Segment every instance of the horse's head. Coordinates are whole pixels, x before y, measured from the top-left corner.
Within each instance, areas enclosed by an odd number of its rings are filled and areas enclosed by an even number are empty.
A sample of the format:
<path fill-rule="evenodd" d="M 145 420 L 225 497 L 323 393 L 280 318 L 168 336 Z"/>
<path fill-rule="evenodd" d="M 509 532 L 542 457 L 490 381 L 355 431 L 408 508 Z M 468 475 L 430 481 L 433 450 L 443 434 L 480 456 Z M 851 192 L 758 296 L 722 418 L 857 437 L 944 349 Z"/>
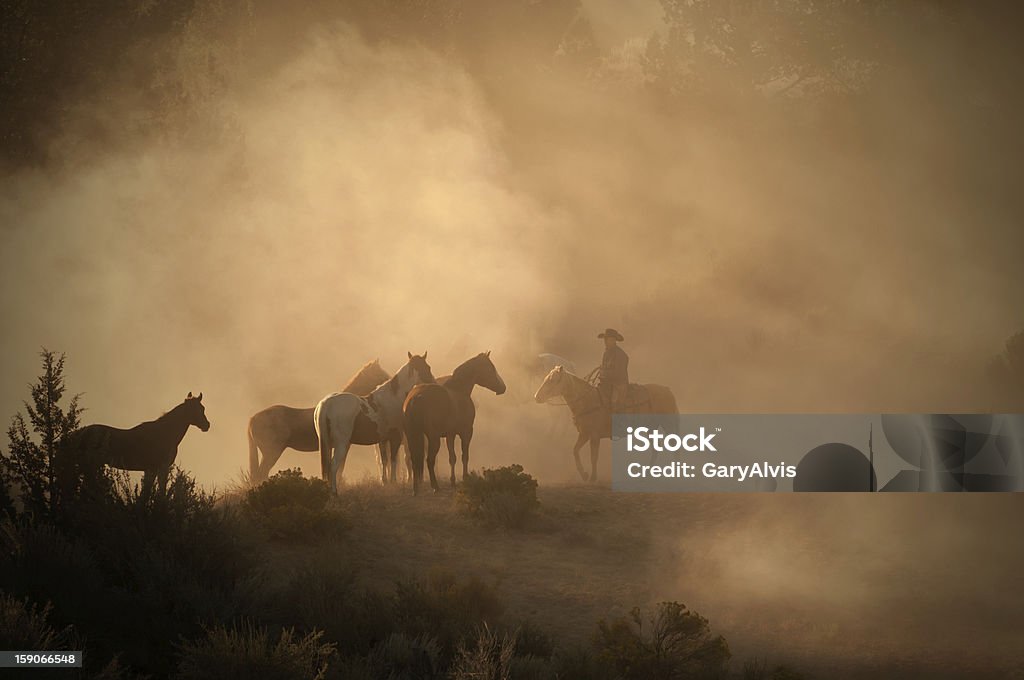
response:
<path fill-rule="evenodd" d="M 435 379 L 426 360 L 427 356 L 426 350 L 422 355 L 414 355 L 407 351 L 408 361 L 406 365 L 402 370 L 406 372 L 412 379 L 412 384 L 427 383 L 434 383 Z"/>
<path fill-rule="evenodd" d="M 474 383 L 491 390 L 497 395 L 502 395 L 507 389 L 505 383 L 498 373 L 495 366 L 490 359 L 490 351 L 478 355 L 473 361 L 475 365 L 475 376 Z"/>
<path fill-rule="evenodd" d="M 563 394 L 563 384 L 565 377 L 565 372 L 562 366 L 558 365 L 553 368 L 547 375 L 535 394 L 534 398 L 537 403 L 544 403 L 552 398 Z"/>
<path fill-rule="evenodd" d="M 202 403 L 202 392 L 195 398 L 190 391 L 184 402 L 184 408 L 189 424 L 198 427 L 201 431 L 205 432 L 209 430 L 211 425 L 205 414 L 205 408 Z"/>
<path fill-rule="evenodd" d="M 381 367 L 379 357 L 365 365 L 360 371 L 358 375 L 359 377 L 374 381 L 378 385 L 388 380 L 391 376 Z"/>

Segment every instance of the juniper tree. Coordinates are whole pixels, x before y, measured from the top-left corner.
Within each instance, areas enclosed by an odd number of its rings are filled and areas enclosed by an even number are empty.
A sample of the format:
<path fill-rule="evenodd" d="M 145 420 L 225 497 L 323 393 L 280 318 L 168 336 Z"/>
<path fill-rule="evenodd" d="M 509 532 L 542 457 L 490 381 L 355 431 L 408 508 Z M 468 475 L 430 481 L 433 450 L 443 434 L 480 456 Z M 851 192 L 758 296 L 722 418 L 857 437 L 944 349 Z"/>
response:
<path fill-rule="evenodd" d="M 63 438 L 80 426 L 80 415 L 83 410 L 79 404 L 79 394 L 69 398 L 66 408 L 61 405 L 66 389 L 64 377 L 65 355 L 44 349 L 39 353 L 42 360 L 42 373 L 35 384 L 31 385 L 31 403 L 24 401 L 25 413 L 15 413 L 7 432 L 9 443 L 8 452 L 0 454 L 0 479 L 19 495 L 25 512 L 52 515 L 56 513 L 60 500 L 58 481 L 58 448 Z"/>

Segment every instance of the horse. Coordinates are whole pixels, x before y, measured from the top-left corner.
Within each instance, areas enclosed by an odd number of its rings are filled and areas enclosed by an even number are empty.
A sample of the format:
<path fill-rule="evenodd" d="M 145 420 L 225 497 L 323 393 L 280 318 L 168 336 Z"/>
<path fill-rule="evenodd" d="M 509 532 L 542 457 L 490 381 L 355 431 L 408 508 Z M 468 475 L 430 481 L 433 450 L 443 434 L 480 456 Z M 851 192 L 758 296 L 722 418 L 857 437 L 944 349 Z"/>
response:
<path fill-rule="evenodd" d="M 408 354 L 408 362 L 389 380 L 376 388 L 365 398 L 352 393 L 334 393 L 323 398 L 315 407 L 313 420 L 319 443 L 322 477 L 329 482 L 333 491 L 337 493 L 337 479 L 342 473 L 351 444 L 381 444 L 381 469 L 390 469 L 390 479 L 395 480 L 398 451 L 402 438 L 402 406 L 408 394 L 415 385 L 424 382 L 434 383 L 434 378 L 424 352 L 422 356 Z"/>
<path fill-rule="evenodd" d="M 427 465 L 433 492 L 439 491 L 434 468 L 442 436 L 446 439 L 451 469 L 451 485 L 455 487 L 456 477 L 455 437 L 461 438 L 463 481 L 468 473 L 469 448 L 473 433 L 475 409 L 471 396 L 474 385 L 480 385 L 500 395 L 506 391 L 506 386 L 490 359 L 490 351 L 471 358 L 456 368 L 451 375 L 442 377 L 434 384 L 424 384 L 414 387 L 405 400 L 403 409 L 407 445 L 413 468 L 413 490 L 416 495 L 423 478 L 424 450 L 424 437 L 427 441 Z"/>
<path fill-rule="evenodd" d="M 165 492 L 170 469 L 176 458 L 179 446 L 190 426 L 195 426 L 205 433 L 212 427 L 205 414 L 205 408 L 202 403 L 202 392 L 195 398 L 190 391 L 184 401 L 155 420 L 144 422 L 130 429 L 121 429 L 101 424 L 94 424 L 83 427 L 70 434 L 62 444 L 62 449 L 84 457 L 84 461 L 97 468 L 103 464 L 123 470 L 144 472 L 142 487 L 143 495 L 147 497 L 151 494 L 154 482 L 158 482 L 161 493 Z"/>
<path fill-rule="evenodd" d="M 531 364 L 529 374 L 529 383 L 534 384 L 539 380 L 543 380 L 552 369 L 560 365 L 566 370 L 575 374 L 580 374 L 574 363 L 570 360 L 554 353 L 542 353 L 537 355 Z M 551 438 L 562 436 L 571 425 L 562 417 L 560 407 L 549 411 L 548 419 L 547 436 Z M 526 399 L 522 400 L 523 403 L 533 403 L 534 397 L 533 393 L 528 393 Z M 560 402 L 548 401 L 548 405 L 558 407 L 565 405 L 564 401 Z M 529 390 L 529 385 L 524 385 L 525 390 Z"/>
<path fill-rule="evenodd" d="M 601 439 L 610 439 L 612 435 L 611 426 L 611 410 L 602 402 L 597 388 L 582 378 L 566 370 L 561 366 L 557 366 L 548 373 L 535 395 L 535 400 L 540 404 L 556 396 L 562 396 L 569 407 L 578 435 L 573 451 L 577 469 L 583 480 L 593 482 L 597 481 L 597 463 Z M 674 395 L 668 387 L 655 384 L 630 384 L 626 396 L 633 401 L 617 407 L 617 413 L 677 414 L 678 410 Z M 591 471 L 588 479 L 579 456 L 580 449 L 586 442 L 590 442 L 591 460 Z"/>
<path fill-rule="evenodd" d="M 256 485 L 267 480 L 270 472 L 287 447 L 302 452 L 314 452 L 320 450 L 314 421 L 314 407 L 298 408 L 281 405 L 274 405 L 258 412 L 249 419 L 247 431 L 249 449 L 250 483 Z M 366 396 L 375 388 L 389 379 L 389 374 L 380 366 L 379 358 L 367 363 L 352 377 L 341 391 Z M 260 450 L 263 454 L 262 461 L 258 460 Z"/>

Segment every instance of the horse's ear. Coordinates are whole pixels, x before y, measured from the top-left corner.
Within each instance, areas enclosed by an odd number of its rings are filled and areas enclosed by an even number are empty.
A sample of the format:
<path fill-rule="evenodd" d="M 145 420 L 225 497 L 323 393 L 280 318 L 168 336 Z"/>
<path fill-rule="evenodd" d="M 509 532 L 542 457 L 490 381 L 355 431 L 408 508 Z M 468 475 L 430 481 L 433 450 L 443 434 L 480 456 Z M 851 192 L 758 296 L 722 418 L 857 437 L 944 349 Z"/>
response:
<path fill-rule="evenodd" d="M 409 359 L 411 360 L 413 355 L 409 352 L 407 351 L 408 360 Z"/>
<path fill-rule="evenodd" d="M 487 352 L 486 350 L 485 356 L 489 357 L 491 353 L 491 352 L 489 349 Z"/>
<path fill-rule="evenodd" d="M 200 392 L 197 398 L 198 401 L 201 401 L 203 397 L 203 393 L 201 392 Z"/>
<path fill-rule="evenodd" d="M 193 399 L 193 395 L 191 391 L 190 391 L 187 396 L 186 399 L 187 400 Z"/>
<path fill-rule="evenodd" d="M 424 351 L 423 355 L 422 356 L 424 360 L 425 361 L 427 357 L 427 351 Z"/>

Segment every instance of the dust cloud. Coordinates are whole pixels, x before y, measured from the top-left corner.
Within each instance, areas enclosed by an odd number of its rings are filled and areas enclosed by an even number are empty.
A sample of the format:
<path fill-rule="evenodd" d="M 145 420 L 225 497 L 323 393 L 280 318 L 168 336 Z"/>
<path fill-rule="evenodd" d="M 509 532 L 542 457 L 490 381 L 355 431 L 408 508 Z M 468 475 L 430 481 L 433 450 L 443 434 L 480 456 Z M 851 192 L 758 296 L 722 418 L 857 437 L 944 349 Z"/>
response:
<path fill-rule="evenodd" d="M 744 496 L 690 504 L 675 541 L 661 541 L 666 548 L 654 565 L 655 598 L 684 601 L 716 623 L 736 655 L 784 659 L 798 667 L 828 674 L 841 670 L 852 677 L 888 676 L 901 669 L 900 677 L 981 677 L 983 669 L 1006 668 L 991 677 L 1003 677 L 1009 669 L 1019 670 L 1016 654 L 1022 633 L 1019 613 L 1024 551 L 1008 537 L 1006 517 L 1020 516 L 1020 494 L 981 495 L 885 494 L 875 497 L 832 495 Z"/>
<path fill-rule="evenodd" d="M 68 352 L 69 389 L 84 392 L 85 420 L 128 427 L 173 407 L 190 391 L 203 391 L 212 430 L 187 434 L 178 462 L 207 485 L 226 484 L 246 463 L 244 427 L 249 414 L 273 403 L 310 406 L 373 357 L 394 372 L 409 352 L 427 351 L 436 376 L 448 373 L 461 361 L 488 348 L 512 388 L 506 398 L 482 393 L 473 466 L 522 462 L 545 482 L 573 476 L 565 409 L 530 404 L 536 380 L 522 369 L 527 357 L 543 350 L 565 355 L 586 371 L 600 360 L 599 330 L 610 325 L 625 333 L 633 380 L 671 385 L 683 409 L 697 411 L 979 410 L 992 407 L 977 377 L 1006 337 L 1021 326 L 1022 239 L 1013 202 L 996 202 L 967 175 L 980 164 L 1003 168 L 1008 159 L 962 118 L 996 116 L 984 82 L 954 112 L 935 110 L 931 85 L 912 70 L 930 55 L 910 41 L 883 86 L 852 103 L 763 105 L 712 79 L 677 102 L 653 86 L 651 46 L 671 34 L 663 6 L 652 2 L 596 2 L 512 3 L 491 14 L 457 2 L 443 3 L 428 31 L 411 16 L 355 3 L 348 14 L 316 5 L 296 13 L 267 2 L 237 14 L 217 3 L 199 3 L 183 30 L 149 44 L 161 68 L 117 68 L 65 107 L 66 117 L 48 135 L 48 162 L 6 169 L 0 196 L 0 308 L 4 316 L 2 413 L 14 413 L 36 372 L 39 346 Z M 140 83 L 178 83 L 166 119 L 154 116 Z M 350 456 L 350 476 L 371 474 L 373 453 Z M 287 452 L 280 465 L 314 467 L 309 455 Z M 983 48 L 967 39 L 946 46 L 970 54 Z"/>
<path fill-rule="evenodd" d="M 471 467 L 521 463 L 545 485 L 576 479 L 566 407 L 532 404 L 537 378 L 525 369 L 531 354 L 557 352 L 586 372 L 601 359 L 597 333 L 609 325 L 623 332 L 633 381 L 669 384 L 683 410 L 697 412 L 958 412 L 1014 408 L 991 395 L 983 370 L 1008 336 L 1024 327 L 1024 232 L 1020 227 L 1019 41 L 989 4 L 875 3 L 866 28 L 837 15 L 805 36 L 794 18 L 733 15 L 726 41 L 753 31 L 745 61 L 730 62 L 719 44 L 699 54 L 698 29 L 679 29 L 673 16 L 712 11 L 716 3 L 573 1 L 484 3 L 221 3 L 210 0 L 194 8 L 58 99 L 57 114 L 40 118 L 42 161 L 3 164 L 0 192 L 0 416 L 16 412 L 38 370 L 39 347 L 67 352 L 67 387 L 84 393 L 85 421 L 128 427 L 178 405 L 188 391 L 203 392 L 212 430 L 186 434 L 177 463 L 209 488 L 231 484 L 247 464 L 245 429 L 249 415 L 274 403 L 310 407 L 373 357 L 395 372 L 408 352 L 424 352 L 438 377 L 486 349 L 510 386 L 501 398 L 480 389 Z M 792 636 L 807 652 L 910 648 L 944 660 L 982 637 L 1014 649 L 1011 601 L 985 583 L 1020 586 L 1016 499 L 797 497 L 702 500 L 725 520 L 674 517 L 685 530 L 645 572 L 658 570 L 662 598 L 681 600 L 707 616 L 737 649 L 768 653 L 773 638 Z M 374 475 L 373 451 L 361 446 L 349 456 L 348 479 Z M 801 46 L 782 55 L 800 68 L 778 71 L 760 62 L 777 44 Z M 288 451 L 278 465 L 317 472 L 316 456 Z M 920 623 L 941 617 L 946 628 L 930 642 Z M 837 44 L 849 54 L 846 70 L 832 68 Z M 758 30 L 775 31 L 784 39 L 768 43 Z"/>

